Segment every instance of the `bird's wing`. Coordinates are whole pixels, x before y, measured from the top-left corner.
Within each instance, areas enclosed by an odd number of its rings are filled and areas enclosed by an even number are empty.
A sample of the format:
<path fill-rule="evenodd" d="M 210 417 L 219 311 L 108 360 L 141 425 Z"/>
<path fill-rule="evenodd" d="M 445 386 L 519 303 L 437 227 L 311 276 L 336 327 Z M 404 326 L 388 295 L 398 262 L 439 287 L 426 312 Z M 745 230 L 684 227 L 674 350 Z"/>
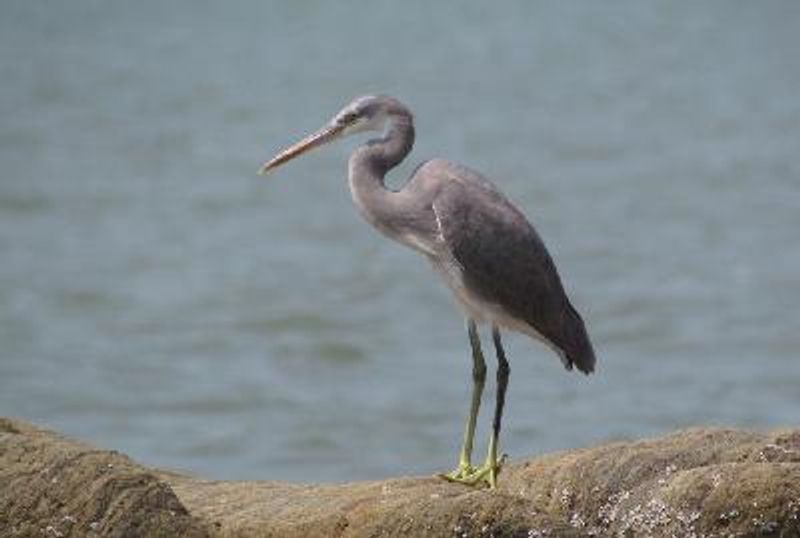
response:
<path fill-rule="evenodd" d="M 497 305 L 513 317 L 526 323 L 551 344 L 563 353 L 562 358 L 569 369 L 574 364 L 585 373 L 593 370 L 594 354 L 581 317 L 569 302 L 554 264 L 543 242 L 523 214 L 490 183 L 475 172 L 469 171 L 468 175 L 459 174 L 456 182 L 451 178 L 443 180 L 433 202 L 443 241 L 450 254 L 460 266 L 464 283 L 483 300 Z M 473 181 L 472 176 L 480 177 L 480 181 Z"/>

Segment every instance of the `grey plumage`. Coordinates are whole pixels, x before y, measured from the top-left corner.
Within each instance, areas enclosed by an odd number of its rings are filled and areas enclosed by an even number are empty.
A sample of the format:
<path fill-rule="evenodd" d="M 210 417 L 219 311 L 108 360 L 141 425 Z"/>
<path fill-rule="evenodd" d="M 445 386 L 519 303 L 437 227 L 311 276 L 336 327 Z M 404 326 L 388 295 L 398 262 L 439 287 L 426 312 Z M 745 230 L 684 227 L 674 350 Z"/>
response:
<path fill-rule="evenodd" d="M 536 332 L 522 331 L 542 340 L 555 349 L 568 369 L 575 365 L 584 373 L 593 372 L 595 356 L 582 319 L 568 299 L 555 266 L 542 240 L 521 212 L 497 190 L 488 186 L 486 180 L 479 180 L 476 173 L 448 163 L 441 163 L 446 172 L 457 171 L 466 181 L 450 181 L 435 198 L 434 203 L 441 225 L 446 247 L 459 266 L 464 283 L 484 302 L 498 305 L 511 317 L 522 321 Z"/>
<path fill-rule="evenodd" d="M 490 323 L 500 366 L 498 373 L 498 397 L 489 456 L 485 468 L 473 468 L 469 462 L 475 419 L 484 381 L 476 376 L 473 398 L 459 469 L 446 477 L 453 480 L 472 482 L 485 479 L 493 486 L 500 467 L 496 457 L 496 443 L 500 427 L 508 369 L 498 329 L 506 328 L 527 334 L 544 342 L 559 355 L 567 369 L 577 368 L 588 375 L 595 367 L 595 355 L 582 318 L 568 299 L 553 261 L 541 239 L 523 214 L 490 182 L 477 172 L 442 159 L 434 159 L 421 164 L 399 191 L 391 191 L 384 183 L 385 174 L 404 159 L 411 150 L 415 136 L 412 113 L 402 103 L 388 96 L 364 96 L 356 99 L 340 111 L 325 127 L 282 152 L 261 168 L 265 172 L 312 148 L 341 137 L 364 131 L 382 131 L 383 135 L 357 148 L 349 159 L 349 184 L 354 202 L 365 219 L 385 235 L 418 251 L 428 258 L 458 299 L 467 319 L 476 372 L 485 371 L 475 323 Z"/>

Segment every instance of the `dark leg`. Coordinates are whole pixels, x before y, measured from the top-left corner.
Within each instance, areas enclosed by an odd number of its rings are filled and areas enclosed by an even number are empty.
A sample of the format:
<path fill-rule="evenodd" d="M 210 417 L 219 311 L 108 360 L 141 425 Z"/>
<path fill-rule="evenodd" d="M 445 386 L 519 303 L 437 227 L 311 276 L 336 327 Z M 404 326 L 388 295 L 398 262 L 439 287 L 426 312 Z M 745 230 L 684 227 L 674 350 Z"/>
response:
<path fill-rule="evenodd" d="M 510 368 L 502 344 L 499 329 L 494 325 L 492 333 L 494 343 L 498 362 L 496 404 L 493 425 L 493 434 L 496 439 L 499 436 L 507 386 L 510 373 Z"/>
<path fill-rule="evenodd" d="M 502 345 L 500 333 L 497 326 L 493 326 L 492 331 L 492 335 L 498 362 L 496 403 L 494 416 L 492 437 L 490 441 L 489 454 L 487 458 L 487 463 L 494 467 L 490 471 L 490 487 L 496 487 L 496 473 L 499 469 L 499 464 L 497 458 L 497 447 L 501 425 L 506 393 L 510 372 L 510 368 Z"/>

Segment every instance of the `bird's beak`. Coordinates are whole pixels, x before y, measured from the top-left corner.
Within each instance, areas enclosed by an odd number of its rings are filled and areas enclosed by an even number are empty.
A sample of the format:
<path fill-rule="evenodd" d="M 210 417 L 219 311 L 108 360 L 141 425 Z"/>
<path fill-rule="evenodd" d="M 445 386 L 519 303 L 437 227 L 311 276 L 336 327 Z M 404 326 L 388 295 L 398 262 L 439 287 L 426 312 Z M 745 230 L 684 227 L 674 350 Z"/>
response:
<path fill-rule="evenodd" d="M 259 175 L 264 175 L 273 169 L 290 160 L 314 148 L 325 144 L 337 138 L 345 129 L 345 125 L 334 124 L 325 127 L 283 150 L 270 160 L 264 163 L 258 171 Z"/>

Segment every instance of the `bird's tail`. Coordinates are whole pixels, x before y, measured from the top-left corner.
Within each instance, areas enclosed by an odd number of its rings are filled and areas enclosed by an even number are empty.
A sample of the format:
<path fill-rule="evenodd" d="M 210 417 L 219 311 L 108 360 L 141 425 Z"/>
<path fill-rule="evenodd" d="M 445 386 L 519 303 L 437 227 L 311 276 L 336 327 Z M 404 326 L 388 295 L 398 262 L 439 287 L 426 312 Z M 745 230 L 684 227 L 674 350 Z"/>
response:
<path fill-rule="evenodd" d="M 573 365 L 585 374 L 593 373 L 596 360 L 592 344 L 585 327 L 585 325 L 580 315 L 574 307 L 568 303 L 567 315 L 568 321 L 563 324 L 563 334 L 561 340 L 563 342 L 562 349 L 565 355 L 565 365 L 568 369 L 572 369 Z"/>

